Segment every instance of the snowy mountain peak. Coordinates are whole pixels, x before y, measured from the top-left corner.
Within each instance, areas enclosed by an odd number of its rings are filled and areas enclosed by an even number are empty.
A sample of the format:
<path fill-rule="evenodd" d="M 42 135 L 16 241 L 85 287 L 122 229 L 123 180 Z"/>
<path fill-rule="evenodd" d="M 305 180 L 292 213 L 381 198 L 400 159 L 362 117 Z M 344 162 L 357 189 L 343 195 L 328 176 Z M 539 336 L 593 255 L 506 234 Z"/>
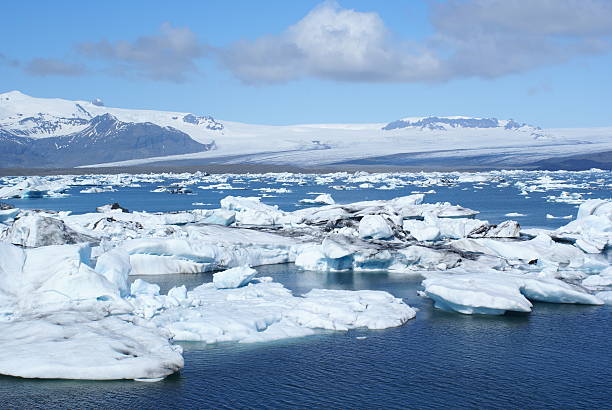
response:
<path fill-rule="evenodd" d="M 28 97 L 27 95 L 17 90 L 13 90 L 8 92 L 0 94 L 0 99 L 4 99 L 4 100 L 12 98 Z"/>
<path fill-rule="evenodd" d="M 204 125 L 207 129 L 214 130 L 223 130 L 224 128 L 223 124 L 217 121 L 211 116 L 197 116 L 193 114 L 189 113 L 183 117 L 183 122 L 196 125 Z"/>
<path fill-rule="evenodd" d="M 172 127 L 186 133 L 198 142 L 209 143 L 224 130 L 224 125 L 210 116 L 198 116 L 191 113 L 183 113 L 106 107 L 101 99 L 97 98 L 90 102 L 86 101 L 74 101 L 61 99 L 39 98 L 29 96 L 18 91 L 11 91 L 0 95 L 0 130 L 11 135 L 38 138 L 46 138 L 67 135 L 84 130 L 88 125 L 88 121 L 100 115 L 111 114 L 119 121 L 129 123 L 151 123 L 164 127 Z"/>
<path fill-rule="evenodd" d="M 513 120 L 499 120 L 496 118 L 483 118 L 459 116 L 445 117 L 431 116 L 427 117 L 406 118 L 394 121 L 387 124 L 382 129 L 387 131 L 391 130 L 407 128 L 416 128 L 432 130 L 446 130 L 456 128 L 503 128 L 509 130 L 518 129 L 526 127 L 535 130 L 540 128 L 530 126 L 526 124 L 517 122 Z"/>
<path fill-rule="evenodd" d="M 125 126 L 127 124 L 122 122 L 118 121 L 116 117 L 108 113 L 94 117 L 91 120 L 88 127 L 81 131 L 81 134 L 84 136 L 90 137 L 94 139 L 108 136 Z"/>

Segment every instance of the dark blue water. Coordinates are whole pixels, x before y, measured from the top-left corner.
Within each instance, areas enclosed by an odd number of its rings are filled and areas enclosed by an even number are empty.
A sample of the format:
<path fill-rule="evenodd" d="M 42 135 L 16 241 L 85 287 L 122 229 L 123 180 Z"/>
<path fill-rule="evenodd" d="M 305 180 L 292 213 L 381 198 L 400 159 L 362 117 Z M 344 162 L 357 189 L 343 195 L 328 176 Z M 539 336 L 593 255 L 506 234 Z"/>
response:
<path fill-rule="evenodd" d="M 24 380 L 6 377 L 0 378 L 0 394 L 3 408 L 126 408 L 493 408 L 611 408 L 612 386 L 611 307 L 536 304 L 532 314 L 511 314 L 500 317 L 466 316 L 434 310 L 429 301 L 415 295 L 421 279 L 392 276 L 386 273 L 342 273 L 298 272 L 291 264 L 259 268 L 262 275 L 270 275 L 299 294 L 315 287 L 388 290 L 419 309 L 416 319 L 401 327 L 379 331 L 358 330 L 345 333 L 330 333 L 299 339 L 262 344 L 225 344 L 206 346 L 199 343 L 184 343 L 186 367 L 180 373 L 158 383 L 118 382 L 43 381 Z M 164 287 L 183 282 L 186 275 L 165 277 Z M 196 286 L 198 276 L 190 275 L 190 286 Z M 209 280 L 210 276 L 200 276 L 200 282 Z"/>

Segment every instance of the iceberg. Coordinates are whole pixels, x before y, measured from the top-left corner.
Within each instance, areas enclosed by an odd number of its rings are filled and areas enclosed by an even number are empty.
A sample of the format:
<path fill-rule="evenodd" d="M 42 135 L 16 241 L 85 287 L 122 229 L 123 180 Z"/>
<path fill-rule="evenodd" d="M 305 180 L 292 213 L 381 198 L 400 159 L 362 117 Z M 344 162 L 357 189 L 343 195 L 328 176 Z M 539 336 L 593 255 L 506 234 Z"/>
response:
<path fill-rule="evenodd" d="M 123 241 L 124 247 L 116 247 L 100 254 L 93 264 L 90 245 L 53 245 L 26 249 L 0 242 L 0 324 L 2 348 L 0 355 L 0 374 L 32 378 L 59 378 L 104 380 L 119 379 L 158 380 L 180 369 L 184 365 L 181 347 L 172 344 L 172 340 L 197 340 L 212 343 L 227 341 L 258 342 L 310 335 L 322 331 L 344 331 L 357 328 L 380 329 L 401 325 L 415 316 L 415 311 L 401 300 L 381 291 L 313 290 L 302 296 L 296 296 L 270 278 L 254 278 L 256 270 L 243 266 L 216 273 L 212 281 L 188 292 L 185 286 L 174 287 L 165 295 L 160 295 L 160 286 L 138 278 L 128 287 L 128 275 L 134 273 L 133 255 L 149 255 L 129 252 L 155 252 L 154 257 L 177 256 L 203 260 L 211 257 L 209 246 L 197 247 L 192 241 L 150 239 Z M 325 247 L 329 257 L 338 257 L 345 252 L 340 245 L 329 242 Z M 266 237 L 265 233 L 251 232 L 242 234 L 252 239 Z M 213 225 L 212 229 L 230 229 Z"/>
<path fill-rule="evenodd" d="M 296 257 L 295 262 L 296 266 L 302 267 L 303 269 L 317 271 L 343 271 L 352 270 L 354 261 L 353 255 L 356 251 L 337 242 L 330 238 L 325 238 L 321 245 L 312 245 L 306 246 L 301 249 Z"/>
<path fill-rule="evenodd" d="M 389 225 L 381 215 L 366 215 L 359 221 L 359 237 L 366 239 L 388 239 L 394 237 L 393 231 Z"/>
<path fill-rule="evenodd" d="M 170 344 L 168 332 L 151 325 L 143 319 L 130 315 L 105 315 L 103 310 L 80 311 L 76 309 L 64 311 L 55 311 L 42 314 L 26 314 L 8 322 L 0 322 L 0 374 L 28 378 L 107 380 L 130 379 L 158 380 L 179 370 L 184 366 L 181 347 Z"/>
<path fill-rule="evenodd" d="M 222 209 L 215 210 L 208 210 L 204 212 L 203 218 L 200 222 L 204 224 L 208 224 L 228 226 L 233 224 L 236 220 L 236 212 Z"/>
<path fill-rule="evenodd" d="M 432 274 L 422 282 L 424 289 L 423 295 L 434 301 L 434 306 L 440 309 L 467 314 L 480 314 L 501 315 L 507 311 L 526 312 L 531 312 L 533 306 L 530 301 L 535 301 L 555 303 L 568 303 L 602 305 L 603 301 L 581 289 L 557 279 L 518 274 L 489 272 L 488 273 L 446 274 Z"/>
<path fill-rule="evenodd" d="M 580 205 L 576 219 L 552 232 L 551 235 L 564 239 L 574 241 L 576 247 L 589 254 L 598 254 L 603 252 L 607 247 L 612 246 L 612 200 L 592 199 L 584 202 Z"/>
<path fill-rule="evenodd" d="M 0 207 L 0 223 L 12 220 L 20 213 L 20 209 L 16 208 L 10 208 L 4 209 Z"/>
<path fill-rule="evenodd" d="M 276 225 L 283 222 L 281 222 L 285 213 L 279 210 L 277 206 L 272 206 L 261 203 L 261 198 L 257 197 L 239 197 L 229 196 L 221 199 L 221 207 L 226 210 L 235 211 L 235 222 L 240 225 L 265 226 Z"/>
<path fill-rule="evenodd" d="M 357 328 L 380 329 L 399 326 L 414 317 L 416 312 L 402 301 L 386 292 L 380 291 L 313 290 L 302 296 L 295 296 L 280 284 L 272 282 L 270 278 L 260 278 L 243 287 L 227 289 L 217 289 L 212 282 L 200 286 L 188 293 L 188 298 L 201 301 L 197 307 L 176 307 L 163 310 L 151 319 L 159 326 L 172 332 L 175 340 L 192 341 L 202 341 L 210 344 L 229 341 L 251 343 L 306 336 L 325 330 L 344 331 Z"/>
<path fill-rule="evenodd" d="M 105 379 L 158 379 L 173 373 L 183 366 L 181 347 L 170 345 L 168 333 L 131 314 L 132 307 L 120 298 L 120 290 L 110 281 L 89 267 L 89 247 L 73 245 L 48 246 L 25 250 L 12 245 L 0 243 L 0 341 L 3 347 L 0 353 L 0 374 L 32 378 Z"/>
<path fill-rule="evenodd" d="M 462 252 L 483 253 L 481 254 L 496 256 L 512 262 L 516 261 L 530 265 L 547 266 L 552 266 L 564 268 L 577 268 L 581 266 L 585 263 L 585 258 L 584 253 L 572 245 L 554 242 L 550 236 L 542 233 L 533 239 L 526 241 L 501 241 L 489 238 L 475 239 L 465 238 L 451 242 L 451 247 Z"/>
<path fill-rule="evenodd" d="M 130 257 L 128 253 L 121 249 L 114 249 L 99 256 L 96 261 L 95 267 L 95 271 L 106 278 L 111 283 L 115 285 L 123 298 L 129 294 L 128 286 L 128 277 L 131 272 L 131 268 Z"/>
<path fill-rule="evenodd" d="M 495 238 L 518 238 L 520 235 L 520 225 L 514 221 L 505 221 L 497 225 L 476 219 L 468 218 L 441 218 L 429 213 L 424 215 L 423 220 L 403 220 L 403 230 L 419 241 L 435 241 L 439 239 L 453 239 L 486 237 Z"/>
<path fill-rule="evenodd" d="M 330 194 L 321 194 L 319 195 L 313 199 L 305 198 L 307 199 L 301 199 L 299 202 L 303 204 L 334 205 L 335 201 L 334 200 Z"/>
<path fill-rule="evenodd" d="M 433 249 L 423 246 L 413 245 L 406 248 L 398 250 L 398 254 L 396 255 L 390 270 L 398 272 L 403 272 L 417 270 L 438 270 L 442 271 L 453 268 L 459 265 L 462 260 L 461 256 L 457 253 L 446 250 L 438 249 Z"/>
<path fill-rule="evenodd" d="M 216 289 L 223 289 L 238 288 L 243 286 L 250 282 L 254 278 L 258 271 L 247 266 L 238 267 L 215 273 L 213 276 L 213 283 Z"/>
<path fill-rule="evenodd" d="M 79 233 L 67 226 L 61 219 L 44 216 L 26 211 L 19 214 L 7 232 L 8 242 L 18 245 L 29 247 L 34 247 L 50 245 L 85 243 L 94 243 L 98 241 L 94 238 L 84 234 Z"/>
<path fill-rule="evenodd" d="M 67 186 L 61 181 L 53 182 L 40 177 L 33 176 L 26 178 L 12 186 L 0 187 L 0 199 L 19 198 L 27 199 L 28 198 L 41 198 L 45 196 L 56 196 L 60 193 L 66 190 Z"/>

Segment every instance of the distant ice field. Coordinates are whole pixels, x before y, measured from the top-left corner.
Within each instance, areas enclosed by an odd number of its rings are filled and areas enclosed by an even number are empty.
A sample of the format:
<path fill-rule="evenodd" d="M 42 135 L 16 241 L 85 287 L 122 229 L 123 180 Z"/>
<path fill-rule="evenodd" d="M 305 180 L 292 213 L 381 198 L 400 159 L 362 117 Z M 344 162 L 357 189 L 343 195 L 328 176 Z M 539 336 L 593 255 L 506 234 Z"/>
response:
<path fill-rule="evenodd" d="M 478 218 L 497 223 L 513 218 L 526 228 L 539 227 L 556 228 L 568 222 L 560 217 L 575 216 L 579 204 L 586 199 L 606 199 L 612 196 L 612 172 L 595 170 L 577 172 L 563 171 L 500 171 L 476 173 L 388 173 L 370 174 L 366 173 L 302 174 L 224 174 L 205 176 L 197 174 L 171 174 L 56 176 L 43 177 L 47 181 L 61 187 L 63 194 L 56 197 L 17 199 L 0 199 L 21 209 L 43 209 L 76 213 L 94 212 L 97 206 L 117 202 L 131 211 L 166 212 L 195 209 L 214 209 L 219 207 L 219 201 L 228 195 L 254 197 L 262 197 L 261 201 L 287 211 L 313 206 L 300 201 L 314 198 L 320 194 L 329 194 L 339 204 L 367 200 L 389 199 L 414 193 L 425 193 L 426 202 L 449 202 L 480 211 Z M 26 177 L 2 177 L 0 187 L 12 185 Z M 185 188 L 184 193 L 168 193 L 174 188 Z"/>

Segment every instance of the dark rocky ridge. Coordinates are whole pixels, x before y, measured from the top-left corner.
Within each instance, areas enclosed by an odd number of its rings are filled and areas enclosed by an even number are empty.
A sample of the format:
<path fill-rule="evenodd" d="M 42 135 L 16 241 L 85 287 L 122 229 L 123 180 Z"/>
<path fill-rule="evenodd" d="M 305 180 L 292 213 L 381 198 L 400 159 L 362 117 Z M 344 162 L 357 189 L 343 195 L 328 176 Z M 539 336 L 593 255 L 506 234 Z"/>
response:
<path fill-rule="evenodd" d="M 171 127 L 162 127 L 152 123 L 130 123 L 121 121 L 109 114 L 104 114 L 87 121 L 88 126 L 83 130 L 69 135 L 37 139 L 14 135 L 11 131 L 0 129 L 0 167 L 67 167 L 161 156 L 184 154 L 211 150 L 215 148 L 214 141 L 209 144 L 202 144 L 193 140 L 188 134 Z"/>

